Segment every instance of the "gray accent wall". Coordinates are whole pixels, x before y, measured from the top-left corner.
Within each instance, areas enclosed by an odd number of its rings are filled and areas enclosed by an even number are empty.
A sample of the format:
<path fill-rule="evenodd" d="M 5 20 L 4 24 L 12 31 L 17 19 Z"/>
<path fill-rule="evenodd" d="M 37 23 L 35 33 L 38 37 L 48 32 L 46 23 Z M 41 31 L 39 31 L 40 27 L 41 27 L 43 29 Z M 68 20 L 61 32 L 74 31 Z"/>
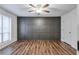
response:
<path fill-rule="evenodd" d="M 17 29 L 18 35 L 18 40 L 23 40 L 32 39 L 41 40 L 39 39 L 44 39 L 55 40 L 53 39 L 58 40 L 60 40 L 61 36 L 61 22 L 60 24 L 61 20 L 61 17 L 18 17 L 17 24 L 18 29 L 17 27 L 18 31 Z"/>

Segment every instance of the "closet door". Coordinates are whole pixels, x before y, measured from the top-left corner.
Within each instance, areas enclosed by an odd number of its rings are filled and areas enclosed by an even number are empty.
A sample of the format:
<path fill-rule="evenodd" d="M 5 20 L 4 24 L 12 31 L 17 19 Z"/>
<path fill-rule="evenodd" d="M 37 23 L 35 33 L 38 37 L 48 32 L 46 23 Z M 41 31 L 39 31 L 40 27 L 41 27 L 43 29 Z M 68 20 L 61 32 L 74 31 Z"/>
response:
<path fill-rule="evenodd" d="M 18 35 L 19 37 L 17 38 L 22 39 L 26 38 L 25 37 L 25 20 L 18 20 L 17 24 L 18 22 L 18 27 L 19 31 L 18 29 Z"/>

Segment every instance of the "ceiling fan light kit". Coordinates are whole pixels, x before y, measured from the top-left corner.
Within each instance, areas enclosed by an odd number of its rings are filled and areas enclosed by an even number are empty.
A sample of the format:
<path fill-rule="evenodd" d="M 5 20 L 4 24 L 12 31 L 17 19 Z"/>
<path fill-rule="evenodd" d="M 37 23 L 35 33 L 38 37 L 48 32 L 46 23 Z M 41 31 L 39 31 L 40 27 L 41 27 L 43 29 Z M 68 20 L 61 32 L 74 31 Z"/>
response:
<path fill-rule="evenodd" d="M 37 5 L 29 4 L 28 4 L 31 9 L 32 10 L 27 11 L 30 12 L 34 12 L 38 14 L 39 15 L 43 12 L 48 13 L 51 12 L 47 10 L 47 6 L 48 8 L 49 4 L 44 4 L 46 5 L 40 4 L 35 4 Z"/>

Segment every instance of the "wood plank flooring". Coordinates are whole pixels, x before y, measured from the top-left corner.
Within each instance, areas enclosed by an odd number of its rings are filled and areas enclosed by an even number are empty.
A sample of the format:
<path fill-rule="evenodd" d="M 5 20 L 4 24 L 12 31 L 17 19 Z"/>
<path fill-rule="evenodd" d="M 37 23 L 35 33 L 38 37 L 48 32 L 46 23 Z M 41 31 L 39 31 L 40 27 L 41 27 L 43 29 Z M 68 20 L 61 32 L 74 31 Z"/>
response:
<path fill-rule="evenodd" d="M 22 41 L 19 41 L 15 42 L 7 47 L 1 50 L 0 49 L 0 54 L 5 54 L 18 55 L 76 55 L 76 50 L 69 45 L 63 42 L 55 40 L 26 40 Z"/>

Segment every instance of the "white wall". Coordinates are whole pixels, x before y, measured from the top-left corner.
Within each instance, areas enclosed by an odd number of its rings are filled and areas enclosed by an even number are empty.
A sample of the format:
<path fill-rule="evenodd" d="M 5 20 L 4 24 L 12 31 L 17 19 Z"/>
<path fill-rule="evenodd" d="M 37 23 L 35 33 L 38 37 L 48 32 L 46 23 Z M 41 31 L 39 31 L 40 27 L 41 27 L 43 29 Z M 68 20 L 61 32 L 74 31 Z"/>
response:
<path fill-rule="evenodd" d="M 17 16 L 16 16 L 11 13 L 7 11 L 5 11 L 5 10 L 0 8 L 0 14 L 8 16 L 10 16 L 12 20 L 11 21 L 11 41 L 3 42 L 5 43 L 0 43 L 0 49 L 1 49 L 10 44 L 16 41 L 17 39 Z"/>
<path fill-rule="evenodd" d="M 79 4 L 77 4 L 77 30 L 78 42 L 79 40 Z"/>
<path fill-rule="evenodd" d="M 79 4 L 77 4 L 77 36 L 78 40 L 76 41 L 79 41 Z M 77 53 L 79 56 L 79 51 L 77 49 Z"/>
<path fill-rule="evenodd" d="M 69 44 L 76 49 L 77 49 L 77 12 L 76 14 L 77 10 L 75 7 L 75 9 L 68 13 L 62 16 L 61 17 L 61 40 Z M 70 32 L 72 33 L 69 33 Z"/>

